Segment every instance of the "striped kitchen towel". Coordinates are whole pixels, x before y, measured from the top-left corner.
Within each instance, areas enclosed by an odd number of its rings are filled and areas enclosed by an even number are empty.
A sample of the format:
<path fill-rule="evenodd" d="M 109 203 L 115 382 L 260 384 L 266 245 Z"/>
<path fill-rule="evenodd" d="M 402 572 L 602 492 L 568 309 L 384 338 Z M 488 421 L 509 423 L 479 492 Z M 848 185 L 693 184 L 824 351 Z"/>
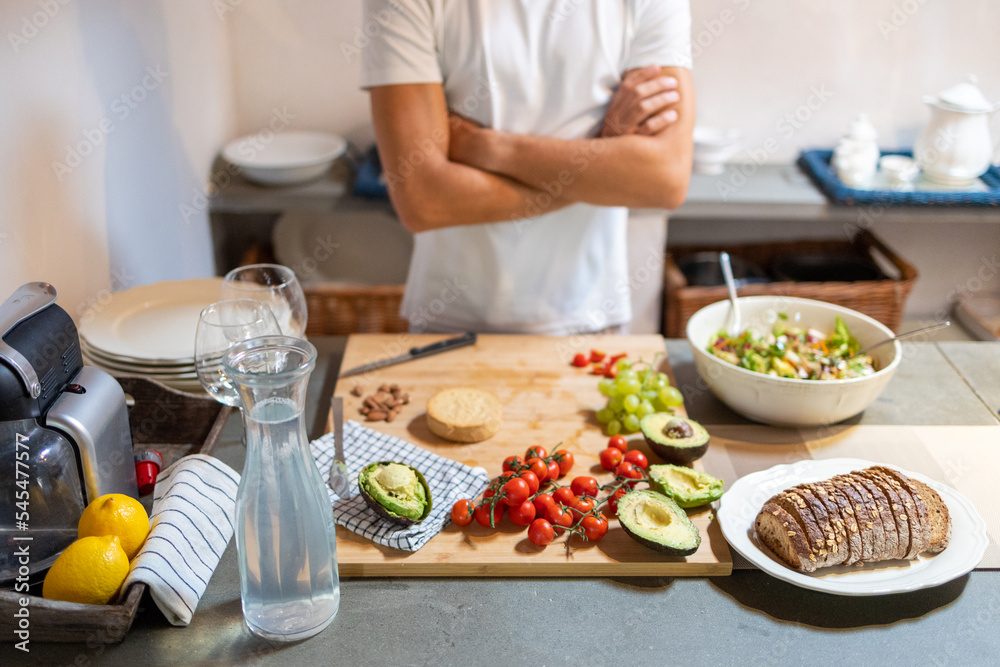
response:
<path fill-rule="evenodd" d="M 187 626 L 234 531 L 235 501 L 240 476 L 221 461 L 208 455 L 196 454 L 181 459 L 159 474 L 155 486 L 150 532 L 144 545 L 134 560 L 122 590 L 127 590 L 133 582 L 142 582 L 148 585 L 154 601 L 170 623 L 179 626 Z"/>
<path fill-rule="evenodd" d="M 452 505 L 459 499 L 475 497 L 485 490 L 490 479 L 483 468 L 476 468 L 439 456 L 396 437 L 381 433 L 350 420 L 344 424 L 344 453 L 351 485 L 350 496 L 341 499 L 327 486 L 336 523 L 377 543 L 401 550 L 416 551 L 439 532 L 449 519 Z M 409 527 L 403 527 L 379 517 L 365 502 L 359 491 L 357 479 L 361 469 L 367 464 L 382 461 L 392 461 L 404 463 L 418 469 L 424 476 L 431 491 L 432 511 L 422 522 Z M 332 432 L 310 443 L 313 456 L 323 479 L 327 481 L 334 458 L 335 448 Z"/>

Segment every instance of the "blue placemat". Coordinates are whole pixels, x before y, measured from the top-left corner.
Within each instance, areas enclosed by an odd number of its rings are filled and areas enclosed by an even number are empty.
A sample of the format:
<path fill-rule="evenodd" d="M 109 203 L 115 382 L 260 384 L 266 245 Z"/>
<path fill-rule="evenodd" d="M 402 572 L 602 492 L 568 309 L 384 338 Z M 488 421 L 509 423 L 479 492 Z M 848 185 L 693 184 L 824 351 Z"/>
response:
<path fill-rule="evenodd" d="M 803 150 L 797 162 L 800 167 L 832 202 L 844 205 L 856 205 L 877 204 L 885 206 L 1000 206 L 1000 168 L 993 166 L 980 178 L 987 190 L 975 192 L 948 190 L 937 191 L 919 190 L 874 190 L 854 188 L 842 183 L 831 163 L 833 150 Z M 912 157 L 912 151 L 883 151 L 882 155 L 893 154 Z"/>

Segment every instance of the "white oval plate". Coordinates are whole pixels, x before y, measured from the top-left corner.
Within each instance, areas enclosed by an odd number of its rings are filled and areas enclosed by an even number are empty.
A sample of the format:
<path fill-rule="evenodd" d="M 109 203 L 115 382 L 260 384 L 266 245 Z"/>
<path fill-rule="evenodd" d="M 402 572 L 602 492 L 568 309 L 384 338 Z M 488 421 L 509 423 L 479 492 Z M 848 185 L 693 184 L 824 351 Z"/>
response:
<path fill-rule="evenodd" d="M 786 566 L 758 539 L 753 524 L 764 502 L 777 493 L 797 484 L 817 481 L 875 465 L 886 465 L 858 459 L 839 458 L 822 460 L 806 460 L 787 465 L 780 465 L 742 477 L 724 494 L 720 502 L 718 517 L 723 533 L 730 546 L 761 570 L 783 581 L 812 590 L 841 595 L 864 596 L 906 592 L 940 585 L 968 573 L 979 564 L 989 543 L 986 524 L 970 501 L 952 488 L 921 475 L 892 466 L 906 475 L 926 484 L 938 492 L 947 505 L 953 521 L 953 531 L 949 546 L 939 554 L 918 557 L 915 561 L 895 560 L 882 563 L 867 564 L 862 568 L 851 566 L 837 566 L 821 569 L 814 573 L 801 573 Z"/>
<path fill-rule="evenodd" d="M 115 357 L 123 357 L 140 363 L 157 362 L 193 363 L 195 336 L 201 310 L 220 299 L 223 278 L 208 278 L 160 282 L 137 287 L 113 294 L 107 304 L 95 308 L 94 316 L 80 325 L 80 335 L 90 347 Z"/>

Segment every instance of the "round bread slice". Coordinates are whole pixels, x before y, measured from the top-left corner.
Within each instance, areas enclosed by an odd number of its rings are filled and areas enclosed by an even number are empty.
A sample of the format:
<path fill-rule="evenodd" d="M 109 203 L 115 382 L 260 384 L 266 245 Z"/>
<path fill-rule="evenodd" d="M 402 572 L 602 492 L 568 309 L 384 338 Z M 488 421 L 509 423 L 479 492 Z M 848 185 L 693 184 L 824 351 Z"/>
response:
<path fill-rule="evenodd" d="M 819 484 L 809 483 L 800 486 L 813 495 L 813 498 L 823 506 L 828 518 L 827 544 L 829 549 L 832 553 L 829 559 L 831 565 L 844 563 L 850 559 L 849 543 L 847 541 L 846 526 L 840 514 L 839 505 L 829 497 L 828 493 Z"/>
<path fill-rule="evenodd" d="M 932 543 L 930 512 L 926 497 L 922 494 L 917 482 L 900 472 L 887 466 L 876 466 L 875 469 L 880 471 L 887 476 L 899 482 L 899 488 L 906 493 L 901 494 L 905 503 L 907 493 L 913 504 L 912 509 L 916 514 L 918 520 L 911 526 L 911 534 L 916 529 L 917 538 L 913 546 L 914 557 L 918 554 L 930 548 Z M 911 509 L 909 505 L 906 505 L 907 509 Z"/>
<path fill-rule="evenodd" d="M 816 494 L 827 506 L 828 514 L 834 518 L 833 523 L 839 548 L 848 552 L 841 564 L 850 565 L 858 561 L 861 556 L 861 548 L 857 533 L 857 528 L 852 515 L 845 514 L 844 508 L 838 500 L 840 493 L 824 480 L 810 485 Z M 849 529 L 853 523 L 854 533 Z"/>
<path fill-rule="evenodd" d="M 846 556 L 837 546 L 835 533 L 825 506 L 815 495 L 812 491 L 802 484 L 791 489 L 805 500 L 813 514 L 824 538 L 824 547 L 820 552 L 820 567 L 835 565 L 842 563 Z"/>
<path fill-rule="evenodd" d="M 925 550 L 935 553 L 941 552 L 948 546 L 952 533 L 952 522 L 947 505 L 936 491 L 920 481 L 908 478 L 909 483 L 916 489 L 915 497 L 925 503 L 929 513 L 930 534 L 929 539 L 929 545 Z"/>
<path fill-rule="evenodd" d="M 903 500 L 897 492 L 898 482 L 894 488 L 892 481 L 874 468 L 868 468 L 854 473 L 869 479 L 876 484 L 886 497 L 889 504 L 890 512 L 896 524 L 898 536 L 898 547 L 894 558 L 905 559 L 910 558 L 911 541 L 910 528 L 910 518 Z"/>
<path fill-rule="evenodd" d="M 814 565 L 813 569 L 821 567 L 827 553 L 825 546 L 825 538 L 805 500 L 791 490 L 787 490 L 767 501 L 782 508 L 798 525 L 805 539 L 810 550 L 809 559 Z"/>
<path fill-rule="evenodd" d="M 872 537 L 872 549 L 870 557 L 863 562 L 875 562 L 885 559 L 885 534 L 876 504 L 873 497 L 861 483 L 849 475 L 837 475 L 834 480 L 851 486 L 858 495 L 863 505 L 862 509 L 856 512 L 856 517 L 859 522 L 859 528 L 870 530 Z"/>
<path fill-rule="evenodd" d="M 761 541 L 779 558 L 791 567 L 804 572 L 813 572 L 818 568 L 805 537 L 795 519 L 776 503 L 768 502 L 763 507 L 755 521 L 756 532 Z"/>
<path fill-rule="evenodd" d="M 427 421 L 429 429 L 437 436 L 454 442 L 471 443 L 478 442 L 489 438 L 496 434 L 502 422 L 502 404 L 495 394 L 480 389 L 463 387 L 442 390 L 429 399 L 427 405 Z"/>

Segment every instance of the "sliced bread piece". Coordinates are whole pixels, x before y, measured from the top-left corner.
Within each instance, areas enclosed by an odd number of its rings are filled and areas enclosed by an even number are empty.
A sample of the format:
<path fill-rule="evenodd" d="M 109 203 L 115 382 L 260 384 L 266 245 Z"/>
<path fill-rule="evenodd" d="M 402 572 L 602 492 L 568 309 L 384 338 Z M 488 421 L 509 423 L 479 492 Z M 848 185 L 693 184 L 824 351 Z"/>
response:
<path fill-rule="evenodd" d="M 769 501 L 781 507 L 796 521 L 805 536 L 811 552 L 811 558 L 818 568 L 828 555 L 825 544 L 825 538 L 805 500 L 791 490 L 788 490 L 777 495 Z"/>
<path fill-rule="evenodd" d="M 819 483 L 802 484 L 802 486 L 812 492 L 816 499 L 823 504 L 829 519 L 829 524 L 832 530 L 834 542 L 832 549 L 835 555 L 836 564 L 847 564 L 851 556 L 846 524 L 840 512 L 840 508 L 836 501 L 829 497 L 828 492 Z"/>
<path fill-rule="evenodd" d="M 869 468 L 854 473 L 872 481 L 886 497 L 889 507 L 890 514 L 897 528 L 898 540 L 897 551 L 890 557 L 898 559 L 907 559 L 910 548 L 910 539 L 909 518 L 904 507 L 903 502 L 888 479 L 878 471 Z"/>
<path fill-rule="evenodd" d="M 937 553 L 942 551 L 948 546 L 952 533 L 952 521 L 948 507 L 937 492 L 922 482 L 911 478 L 907 478 L 910 484 L 914 486 L 917 492 L 917 496 L 925 503 L 929 512 L 930 534 L 929 545 L 926 551 Z"/>
<path fill-rule="evenodd" d="M 854 510 L 847 496 L 828 481 L 824 481 L 817 484 L 821 490 L 838 509 L 844 529 L 845 539 L 849 554 L 843 565 L 851 565 L 861 560 L 863 556 L 863 549 L 857 522 L 854 516 Z"/>
<path fill-rule="evenodd" d="M 777 504 L 768 501 L 763 507 L 755 521 L 756 532 L 761 541 L 780 559 L 792 568 L 805 572 L 814 572 L 817 568 L 816 560 L 796 520 Z"/>
<path fill-rule="evenodd" d="M 861 545 L 861 556 L 856 562 L 863 564 L 872 560 L 875 539 L 874 532 L 871 522 L 867 520 L 868 511 L 859 492 L 853 485 L 842 480 L 832 479 L 827 481 L 829 485 L 836 489 L 847 499 Z"/>
<path fill-rule="evenodd" d="M 916 514 L 917 519 L 916 528 L 917 538 L 911 549 L 914 558 L 920 553 L 929 549 L 931 544 L 931 522 L 928 505 L 912 479 L 900 472 L 887 466 L 875 466 L 875 468 L 890 478 L 896 480 L 899 484 L 898 488 L 906 493 L 902 494 L 905 506 Z M 907 494 L 912 504 L 912 508 L 907 502 Z M 915 528 L 911 526 L 911 534 Z"/>
<path fill-rule="evenodd" d="M 846 557 L 845 553 L 840 550 L 836 540 L 836 535 L 825 506 L 815 495 L 811 490 L 804 485 L 799 485 L 792 488 L 809 506 L 823 535 L 826 554 L 821 554 L 820 563 L 821 567 L 841 564 Z"/>
<path fill-rule="evenodd" d="M 876 504 L 878 514 L 881 519 L 885 537 L 885 550 L 880 560 L 890 560 L 898 557 L 899 541 L 899 535 L 894 518 L 891 511 L 889 502 L 879 485 L 855 471 L 850 475 L 858 480 L 871 496 Z"/>
<path fill-rule="evenodd" d="M 871 557 L 865 562 L 874 562 L 886 559 L 885 534 L 882 520 L 873 496 L 859 481 L 849 475 L 841 475 L 834 478 L 854 487 L 859 495 L 864 505 L 863 518 L 865 526 L 872 531 L 873 539 L 873 545 Z M 859 522 L 863 519 L 859 517 Z"/>
<path fill-rule="evenodd" d="M 897 515 L 897 526 L 900 530 L 902 544 L 903 531 L 905 527 L 907 542 L 905 552 L 899 557 L 914 560 L 922 549 L 920 520 L 910 493 L 904 489 L 898 480 L 876 467 L 866 469 L 865 473 L 873 477 L 881 480 L 883 490 L 890 496 L 895 495 L 895 500 L 891 496 L 889 501 L 893 502 L 893 510 Z"/>

